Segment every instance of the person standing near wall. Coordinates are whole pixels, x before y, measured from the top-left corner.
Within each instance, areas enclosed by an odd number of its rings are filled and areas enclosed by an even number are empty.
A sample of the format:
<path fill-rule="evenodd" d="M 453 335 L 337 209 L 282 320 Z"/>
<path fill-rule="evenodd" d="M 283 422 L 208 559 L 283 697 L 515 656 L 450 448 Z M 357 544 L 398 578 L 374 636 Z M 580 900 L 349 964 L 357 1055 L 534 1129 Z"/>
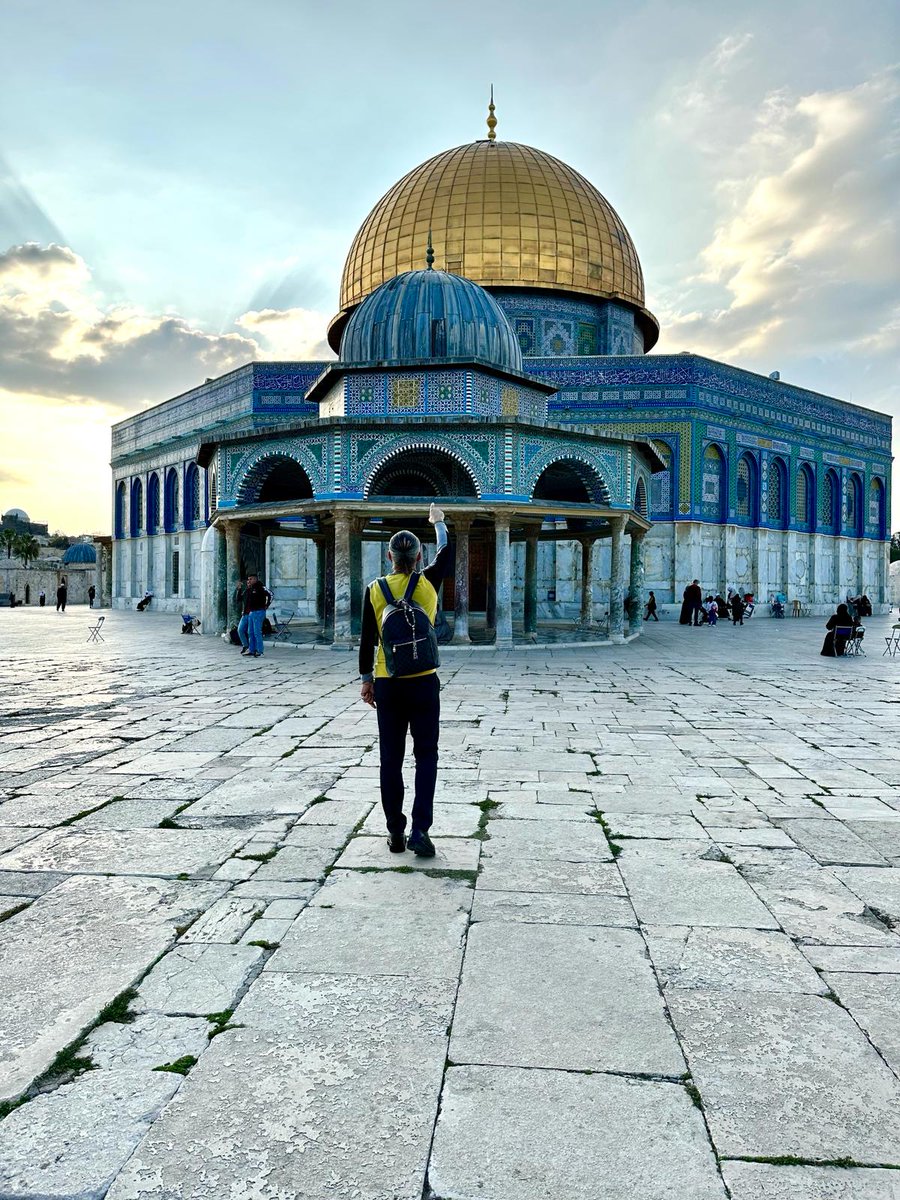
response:
<path fill-rule="evenodd" d="M 65 578 L 63 578 L 57 589 L 56 598 L 57 598 L 56 609 L 65 613 L 67 598 L 67 587 Z"/>
<path fill-rule="evenodd" d="M 243 614 L 238 626 L 238 633 L 243 646 L 240 654 L 255 657 L 262 657 L 264 649 L 262 628 L 265 612 L 272 600 L 272 594 L 261 582 L 255 573 L 248 573 L 246 586 L 243 596 Z"/>
<path fill-rule="evenodd" d="M 96 594 L 96 590 L 93 584 L 88 588 L 89 609 L 93 609 L 93 605 Z"/>
<path fill-rule="evenodd" d="M 364 599 L 359 657 L 362 701 L 376 708 L 379 735 L 381 800 L 387 827 L 389 849 L 396 854 L 410 848 L 418 857 L 434 857 L 435 849 L 429 835 L 433 819 L 433 801 L 437 776 L 440 706 L 440 685 L 435 665 L 414 673 L 391 675 L 380 630 L 389 608 L 385 587 L 396 602 L 406 598 L 425 613 L 433 628 L 438 610 L 437 590 L 450 569 L 451 557 L 443 512 L 432 503 L 428 518 L 435 528 L 437 551 L 434 561 L 422 572 L 422 551 L 419 539 L 410 531 L 400 531 L 390 539 L 388 556 L 393 570 L 367 587 Z M 408 842 L 405 835 L 407 819 L 403 811 L 404 787 L 402 772 L 407 732 L 411 733 L 416 764 L 414 798 Z"/>
<path fill-rule="evenodd" d="M 44 589 L 42 588 L 39 594 L 39 606 L 44 608 L 46 601 L 46 594 Z"/>

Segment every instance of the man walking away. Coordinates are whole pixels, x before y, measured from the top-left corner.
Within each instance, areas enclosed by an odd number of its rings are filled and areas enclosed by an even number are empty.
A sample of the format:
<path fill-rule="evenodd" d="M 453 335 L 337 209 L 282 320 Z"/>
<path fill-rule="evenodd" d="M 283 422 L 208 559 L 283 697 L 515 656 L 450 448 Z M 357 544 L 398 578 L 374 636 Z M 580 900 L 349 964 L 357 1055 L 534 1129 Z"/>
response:
<path fill-rule="evenodd" d="M 243 647 L 241 654 L 262 658 L 264 649 L 262 633 L 262 628 L 265 612 L 272 600 L 272 594 L 260 581 L 256 573 L 248 573 L 243 599 L 243 614 L 238 626 L 238 631 Z"/>
<path fill-rule="evenodd" d="M 92 609 L 94 601 L 96 595 L 96 591 L 93 583 L 88 590 L 89 608 Z"/>
<path fill-rule="evenodd" d="M 381 799 L 389 836 L 387 845 L 397 854 L 408 848 L 421 858 L 433 857 L 436 851 L 428 835 L 433 819 L 433 802 L 437 773 L 440 707 L 440 687 L 435 664 L 408 674 L 390 674 L 395 653 L 386 654 L 382 632 L 399 611 L 412 623 L 416 614 L 400 602 L 405 599 L 422 611 L 433 627 L 438 607 L 437 588 L 448 573 L 451 558 L 443 512 L 432 503 L 428 519 L 435 527 L 437 553 L 434 562 L 421 573 L 422 555 L 420 540 L 409 531 L 400 531 L 390 539 L 388 556 L 393 570 L 368 586 L 364 598 L 359 661 L 362 701 L 376 708 L 379 735 Z M 402 773 L 407 731 L 412 734 L 415 762 L 415 791 L 409 840 L 405 836 L 407 819 L 403 811 L 404 787 Z M 437 663 L 428 657 L 428 646 L 424 640 L 421 648 L 426 661 Z M 384 588 L 397 603 L 390 606 Z"/>
<path fill-rule="evenodd" d="M 57 589 L 57 599 L 56 610 L 65 613 L 67 598 L 67 588 L 65 579 L 63 579 Z"/>
<path fill-rule="evenodd" d="M 645 621 L 652 619 L 658 622 L 657 607 L 657 603 L 654 592 L 651 590 L 648 595 L 646 606 L 646 612 L 644 618 Z"/>

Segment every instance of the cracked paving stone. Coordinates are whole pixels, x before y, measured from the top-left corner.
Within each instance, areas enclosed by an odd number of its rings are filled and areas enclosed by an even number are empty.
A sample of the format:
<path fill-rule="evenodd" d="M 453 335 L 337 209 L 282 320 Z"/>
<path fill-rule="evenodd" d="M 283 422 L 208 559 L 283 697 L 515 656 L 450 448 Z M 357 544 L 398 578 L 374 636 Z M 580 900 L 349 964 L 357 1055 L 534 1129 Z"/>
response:
<path fill-rule="evenodd" d="M 900 1200 L 900 1172 L 880 1169 L 844 1168 L 805 1166 L 782 1166 L 726 1161 L 722 1165 L 723 1175 L 730 1188 L 733 1200 Z"/>
<path fill-rule="evenodd" d="M 900 1165 L 900 1081 L 882 1061 L 846 1011 L 828 999 L 807 995 L 774 995 L 670 990 L 666 998 L 703 1103 L 715 1146 L 722 1157 L 794 1157 L 822 1161 L 849 1158 L 858 1163 Z"/>
<path fill-rule="evenodd" d="M 122 830 L 104 829 L 81 832 L 73 828 L 49 831 L 4 856 L 2 865 L 7 868 L 37 871 L 61 871 L 73 874 L 94 874 L 109 873 L 120 875 L 176 877 L 180 874 L 193 875 L 214 870 L 246 839 L 241 835 L 204 831 L 157 829 Z"/>
<path fill-rule="evenodd" d="M 117 1070 L 88 1072 L 73 1083 L 36 1098 L 11 1113 L 0 1125 L 0 1194 L 4 1200 L 103 1200 L 109 1186 L 140 1142 L 155 1118 L 183 1081 L 178 1074 Z"/>
<path fill-rule="evenodd" d="M 239 996 L 253 977 L 264 956 L 262 948 L 245 945 L 193 944 L 177 946 L 161 959 L 141 983 L 133 1007 L 135 1011 L 147 1011 L 183 1015 L 203 1015 L 233 1008 Z"/>
<path fill-rule="evenodd" d="M 60 884 L 23 912 L 3 923 L 3 936 L 0 940 L 0 977 L 5 981 L 0 993 L 0 1099 L 15 1098 L 49 1067 L 54 1058 L 95 1020 L 103 1007 L 128 988 L 176 938 L 176 926 L 197 915 L 222 893 L 216 885 L 168 883 L 160 880 L 76 878 Z"/>
<path fill-rule="evenodd" d="M 685 1090 L 676 1084 L 616 1077 L 484 1066 L 455 1066 L 448 1069 L 429 1167 L 429 1181 L 435 1200 L 549 1200 L 674 1200 L 726 1200 L 700 1112 L 693 1106 Z"/>
<path fill-rule="evenodd" d="M 818 974 L 786 935 L 774 931 L 672 926 L 645 926 L 644 931 L 653 963 L 665 988 L 686 989 L 734 989 L 742 992 L 795 993 L 825 994 L 828 990 Z"/>
<path fill-rule="evenodd" d="M 454 1063 L 479 1063 L 678 1076 L 685 1071 L 684 1059 L 665 1016 L 663 1003 L 641 936 L 630 929 L 480 922 L 470 929 L 451 1039 L 450 1058 Z"/>
<path fill-rule="evenodd" d="M 127 1022 L 108 1022 L 99 1026 L 89 1035 L 84 1052 L 98 1068 L 115 1070 L 130 1069 L 150 1070 L 189 1055 L 198 1058 L 209 1044 L 210 1023 L 204 1018 L 163 1016 L 155 1013 L 146 1013 L 135 1017 Z"/>

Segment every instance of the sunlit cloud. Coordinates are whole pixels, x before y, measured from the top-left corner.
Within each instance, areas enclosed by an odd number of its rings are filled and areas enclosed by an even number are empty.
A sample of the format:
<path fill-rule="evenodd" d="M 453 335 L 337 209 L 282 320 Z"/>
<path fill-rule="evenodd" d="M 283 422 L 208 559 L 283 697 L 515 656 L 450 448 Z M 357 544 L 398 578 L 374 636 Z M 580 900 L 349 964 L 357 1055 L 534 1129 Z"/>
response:
<path fill-rule="evenodd" d="M 236 319 L 236 325 L 260 340 L 264 351 L 262 357 L 278 359 L 313 359 L 334 358 L 333 354 L 326 340 L 328 317 L 322 312 L 301 308 L 291 308 L 284 310 L 267 308 L 259 311 L 251 310 Z"/>

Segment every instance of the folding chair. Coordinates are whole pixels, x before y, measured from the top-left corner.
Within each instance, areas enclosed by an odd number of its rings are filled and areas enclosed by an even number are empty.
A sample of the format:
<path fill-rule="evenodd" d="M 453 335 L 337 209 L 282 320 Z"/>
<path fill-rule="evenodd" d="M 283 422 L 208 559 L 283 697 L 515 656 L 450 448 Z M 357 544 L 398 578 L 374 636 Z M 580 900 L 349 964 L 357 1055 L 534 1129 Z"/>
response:
<path fill-rule="evenodd" d="M 891 630 L 891 634 L 885 637 L 886 646 L 883 655 L 895 656 L 900 648 L 900 624 L 894 624 Z"/>
<path fill-rule="evenodd" d="M 89 625 L 89 635 L 87 642 L 103 642 L 106 640 L 102 637 L 101 630 L 105 620 L 105 616 L 101 615 L 98 619 L 96 625 Z"/>
<path fill-rule="evenodd" d="M 295 612 L 291 612 L 285 617 L 279 618 L 273 613 L 275 619 L 273 627 L 273 637 L 274 641 L 286 641 L 290 640 L 290 626 L 295 616 Z"/>
<path fill-rule="evenodd" d="M 849 654 L 856 658 L 860 654 L 865 655 L 865 651 L 863 648 L 863 639 L 865 636 L 865 630 L 862 625 L 857 625 L 857 628 L 853 630 L 853 633 L 844 650 L 844 654 Z"/>

